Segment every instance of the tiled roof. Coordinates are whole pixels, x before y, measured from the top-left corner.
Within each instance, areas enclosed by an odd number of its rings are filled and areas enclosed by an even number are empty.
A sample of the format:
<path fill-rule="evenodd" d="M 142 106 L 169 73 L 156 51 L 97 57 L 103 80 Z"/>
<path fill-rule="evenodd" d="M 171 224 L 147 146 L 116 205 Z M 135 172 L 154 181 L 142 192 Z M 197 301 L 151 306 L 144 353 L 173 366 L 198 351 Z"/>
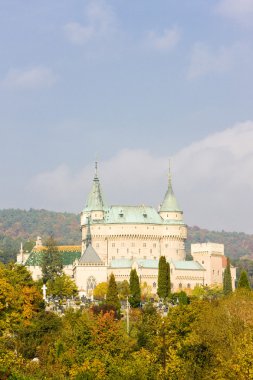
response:
<path fill-rule="evenodd" d="M 103 264 L 102 260 L 100 258 L 92 246 L 93 245 L 89 245 L 84 252 L 79 261 L 79 264 Z"/>
<path fill-rule="evenodd" d="M 62 261 L 64 266 L 69 265 L 71 265 L 75 260 L 80 258 L 81 254 L 81 246 L 58 246 L 58 250 L 62 258 Z M 27 260 L 26 261 L 25 266 L 37 266 L 41 265 L 42 259 L 42 255 L 45 248 L 46 247 L 37 247 L 32 250 Z"/>

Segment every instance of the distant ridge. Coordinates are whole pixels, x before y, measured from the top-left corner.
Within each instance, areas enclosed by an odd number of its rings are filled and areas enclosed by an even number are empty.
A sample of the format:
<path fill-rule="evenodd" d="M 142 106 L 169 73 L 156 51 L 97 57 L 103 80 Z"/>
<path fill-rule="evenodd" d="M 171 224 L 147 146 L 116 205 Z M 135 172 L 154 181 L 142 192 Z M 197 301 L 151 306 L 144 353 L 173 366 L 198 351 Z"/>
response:
<path fill-rule="evenodd" d="M 0 211 L 0 261 L 5 262 L 16 259 L 16 254 L 20 246 L 21 241 L 25 243 L 24 248 L 29 250 L 37 236 L 41 236 L 44 241 L 50 234 L 53 234 L 58 244 L 67 245 L 71 245 L 80 244 L 81 239 L 80 224 L 80 219 L 79 215 L 73 213 L 48 211 L 43 209 L 41 210 L 32 209 L 28 210 L 12 209 L 4 209 Z M 188 227 L 188 239 L 186 245 L 186 251 L 188 256 L 190 253 L 190 244 L 200 242 L 216 242 L 225 244 L 225 254 L 232 259 L 237 259 L 243 257 L 253 259 L 253 235 L 249 235 L 244 233 L 239 232 L 211 231 L 194 226 L 195 227 Z"/>

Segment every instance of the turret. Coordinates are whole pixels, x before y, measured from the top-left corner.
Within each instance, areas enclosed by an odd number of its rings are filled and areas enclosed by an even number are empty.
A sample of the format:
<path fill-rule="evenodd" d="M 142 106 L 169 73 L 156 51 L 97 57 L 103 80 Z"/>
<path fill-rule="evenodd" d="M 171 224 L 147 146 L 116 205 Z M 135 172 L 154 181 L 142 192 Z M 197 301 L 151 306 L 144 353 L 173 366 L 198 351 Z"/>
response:
<path fill-rule="evenodd" d="M 92 188 L 88 196 L 87 202 L 85 207 L 82 213 L 81 224 L 82 225 L 87 223 L 87 218 L 90 217 L 92 221 L 96 221 L 103 220 L 104 218 L 104 214 L 107 208 L 102 192 L 97 172 L 97 161 L 95 164 L 95 173 L 93 181 Z"/>
<path fill-rule="evenodd" d="M 168 188 L 163 201 L 160 207 L 159 213 L 161 217 L 165 220 L 169 220 L 182 221 L 183 219 L 183 212 L 179 206 L 176 198 L 173 191 L 172 185 L 172 181 L 170 169 L 169 168 Z"/>

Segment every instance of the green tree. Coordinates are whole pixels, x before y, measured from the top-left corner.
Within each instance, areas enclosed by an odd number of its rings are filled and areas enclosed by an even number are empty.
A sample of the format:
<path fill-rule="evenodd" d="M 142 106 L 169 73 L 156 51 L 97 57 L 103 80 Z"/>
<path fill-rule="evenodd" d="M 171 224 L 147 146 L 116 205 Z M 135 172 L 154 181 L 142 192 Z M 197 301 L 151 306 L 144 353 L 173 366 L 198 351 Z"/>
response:
<path fill-rule="evenodd" d="M 117 282 L 118 291 L 119 295 L 119 299 L 122 300 L 126 300 L 127 296 L 131 295 L 130 294 L 130 289 L 129 284 L 127 280 L 123 280 L 122 282 Z"/>
<path fill-rule="evenodd" d="M 43 282 L 45 283 L 49 280 L 55 280 L 56 277 L 61 275 L 62 274 L 63 266 L 62 259 L 53 236 L 52 236 L 46 241 L 45 248 L 45 249 L 42 254 L 42 261 L 41 266 L 42 270 Z"/>
<path fill-rule="evenodd" d="M 120 303 L 118 293 L 117 285 L 115 279 L 113 272 L 110 276 L 107 290 L 106 297 L 106 303 L 107 305 L 112 306 L 116 308 L 116 310 L 120 310 Z"/>
<path fill-rule="evenodd" d="M 132 269 L 130 273 L 130 296 L 129 300 L 131 307 L 136 308 L 140 306 L 141 298 L 141 292 L 139 278 L 136 269 Z"/>
<path fill-rule="evenodd" d="M 166 263 L 167 267 L 167 296 L 170 296 L 171 292 L 171 286 L 170 271 L 170 266 L 169 262 Z"/>
<path fill-rule="evenodd" d="M 165 299 L 168 295 L 168 268 L 165 256 L 161 256 L 159 260 L 158 275 L 158 286 L 157 293 L 160 298 Z"/>
<path fill-rule="evenodd" d="M 238 283 L 238 289 L 246 289 L 251 290 L 251 286 L 250 285 L 247 273 L 244 269 L 241 273 Z"/>
<path fill-rule="evenodd" d="M 53 296 L 57 296 L 61 298 L 75 296 L 78 294 L 78 290 L 76 285 L 74 281 L 67 275 L 64 273 L 60 274 L 62 275 L 56 277 L 53 279 L 48 281 L 47 286 L 47 293 Z"/>
<path fill-rule="evenodd" d="M 225 295 L 232 293 L 232 280 L 230 266 L 230 261 L 228 257 L 227 260 L 227 265 L 224 272 L 223 283 L 223 291 Z"/>

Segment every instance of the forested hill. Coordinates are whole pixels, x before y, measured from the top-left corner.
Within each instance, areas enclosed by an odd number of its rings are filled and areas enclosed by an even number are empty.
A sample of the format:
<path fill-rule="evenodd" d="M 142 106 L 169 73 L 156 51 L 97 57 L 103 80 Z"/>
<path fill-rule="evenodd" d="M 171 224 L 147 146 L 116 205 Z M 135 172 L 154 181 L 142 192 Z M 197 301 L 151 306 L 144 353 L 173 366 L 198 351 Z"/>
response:
<path fill-rule="evenodd" d="M 21 241 L 24 243 L 28 241 L 34 242 L 37 236 L 41 236 L 44 241 L 52 233 L 59 244 L 80 244 L 81 239 L 80 226 L 80 216 L 72 213 L 64 213 L 32 209 L 28 210 L 10 209 L 0 210 L 0 261 L 6 262 L 10 260 L 15 260 L 16 254 L 20 246 Z M 223 243 L 225 246 L 225 254 L 232 259 L 237 259 L 243 256 L 247 256 L 253 259 L 253 235 L 248 235 L 243 233 L 231 232 L 223 232 L 211 231 L 197 227 L 188 227 L 188 238 L 186 246 L 187 255 L 190 253 L 190 244 L 200 242 L 212 242 Z M 26 243 L 27 247 L 31 245 Z"/>

